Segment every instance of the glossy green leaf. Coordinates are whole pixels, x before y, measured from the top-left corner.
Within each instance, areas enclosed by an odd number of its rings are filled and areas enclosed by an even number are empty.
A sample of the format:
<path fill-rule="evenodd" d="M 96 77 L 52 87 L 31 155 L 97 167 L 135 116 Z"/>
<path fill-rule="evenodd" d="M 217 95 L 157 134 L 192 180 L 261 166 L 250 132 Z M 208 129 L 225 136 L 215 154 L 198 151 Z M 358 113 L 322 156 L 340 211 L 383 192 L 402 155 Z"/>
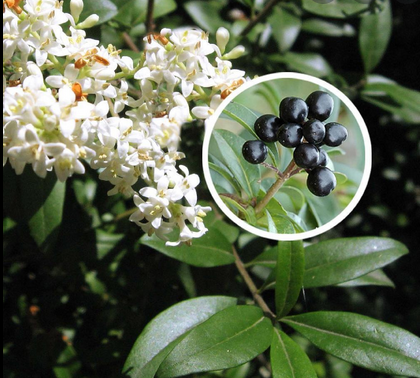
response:
<path fill-rule="evenodd" d="M 158 378 L 174 377 L 201 372 L 225 369 L 238 366 L 252 359 L 267 349 L 271 342 L 273 328 L 271 322 L 263 314 L 260 308 L 252 306 L 231 306 L 219 312 L 203 323 L 193 329 L 172 351 L 167 357 L 158 370 Z"/>
<path fill-rule="evenodd" d="M 229 28 L 229 26 L 220 16 L 220 10 L 224 5 L 224 1 L 217 1 L 214 0 L 205 2 L 201 1 L 191 1 L 184 4 L 185 9 L 190 16 L 195 22 L 199 26 L 204 30 L 211 33 L 216 33 L 217 29 L 222 26 Z"/>
<path fill-rule="evenodd" d="M 276 268 L 276 276 L 275 297 L 277 318 L 281 318 L 288 314 L 295 304 L 299 296 L 302 286 L 303 281 L 305 264 L 304 257 L 304 250 L 302 240 L 289 242 L 287 241 L 282 241 L 278 243 L 278 255 Z"/>
<path fill-rule="evenodd" d="M 226 107 L 222 112 L 232 119 L 236 121 L 240 124 L 257 139 L 259 139 L 257 135 L 254 130 L 254 124 L 257 119 L 260 116 L 247 107 L 239 103 L 232 101 Z"/>
<path fill-rule="evenodd" d="M 318 197 L 314 195 L 306 188 L 302 188 L 302 192 L 304 193 L 307 202 L 311 211 L 317 222 L 317 226 L 321 226 L 327 223 L 333 219 L 343 210 L 340 206 L 334 195 L 334 192 L 328 196 L 322 197 Z"/>
<path fill-rule="evenodd" d="M 51 251 L 57 239 L 60 225 L 62 220 L 66 184 L 57 180 L 55 174 L 47 174 L 46 178 L 40 178 L 31 170 L 27 169 L 24 174 L 18 177 L 18 188 L 20 195 L 20 199 L 23 216 L 22 220 L 28 224 L 30 233 L 38 246 L 43 252 Z"/>
<path fill-rule="evenodd" d="M 303 53 L 287 52 L 282 55 L 275 55 L 270 58 L 273 62 L 277 62 L 285 64 L 290 70 L 295 71 L 302 72 L 313 76 L 320 77 L 325 77 L 329 75 L 333 72 L 332 68 L 322 55 L 315 53 Z"/>
<path fill-rule="evenodd" d="M 147 12 L 148 0 L 133 0 L 129 1 L 123 0 L 118 0 L 118 14 L 114 19 L 119 22 L 128 27 L 132 28 L 146 21 Z M 153 14 L 154 20 L 164 15 L 174 11 L 177 7 L 176 1 L 172 0 L 154 0 L 154 5 Z"/>
<path fill-rule="evenodd" d="M 304 286 L 306 288 L 333 285 L 352 280 L 389 264 L 400 257 L 408 253 L 407 248 L 401 243 L 392 239 L 376 237 L 356 237 L 354 238 L 342 238 L 329 240 L 310 245 L 305 248 L 305 257 L 306 263 L 305 267 Z"/>
<path fill-rule="evenodd" d="M 300 18 L 286 10 L 280 7 L 274 7 L 272 14 L 268 19 L 272 29 L 273 36 L 277 43 L 279 47 L 280 52 L 283 53 L 289 50 L 293 45 L 299 34 L 301 26 L 301 22 Z"/>
<path fill-rule="evenodd" d="M 390 1 L 386 0 L 383 4 L 383 10 L 377 13 L 372 13 L 363 17 L 361 21 L 359 33 L 359 42 L 360 50 L 363 60 L 365 71 L 367 73 L 371 72 L 380 62 L 387 48 L 391 36 L 392 28 L 392 17 Z"/>
<path fill-rule="evenodd" d="M 416 124 L 420 124 L 420 108 L 418 105 L 420 102 L 420 92 L 399 85 L 393 82 L 385 81 L 369 80 L 368 84 L 366 84 L 361 93 L 362 98 L 366 101 L 375 105 L 399 117 L 406 122 Z"/>
<path fill-rule="evenodd" d="M 273 339 L 270 351 L 270 358 L 273 378 L 317 378 L 317 376 L 308 357 L 298 344 L 296 343 L 282 331 L 274 327 Z"/>
<path fill-rule="evenodd" d="M 382 269 L 378 269 L 363 276 L 357 278 L 353 280 L 341 283 L 336 286 L 346 287 L 361 286 L 380 286 L 395 287 L 394 283 L 390 280 L 388 276 L 384 273 Z"/>
<path fill-rule="evenodd" d="M 98 2 L 95 0 L 84 0 L 84 5 L 82 13 L 80 16 L 80 20 L 83 21 L 88 17 L 93 14 L 98 14 L 99 18 L 97 25 L 104 23 L 110 20 L 118 14 L 118 10 L 116 5 L 110 0 L 105 0 L 101 1 L 100 6 L 98 6 Z"/>
<path fill-rule="evenodd" d="M 339 18 L 346 18 L 350 16 L 358 15 L 362 12 L 368 9 L 368 5 L 362 3 L 354 0 L 320 0 L 316 1 L 312 0 L 302 0 L 302 4 L 304 9 L 311 13 L 319 15 L 324 17 Z"/>
<path fill-rule="evenodd" d="M 259 165 L 254 165 L 247 162 L 242 155 L 242 147 L 245 142 L 245 140 L 239 136 L 227 130 L 214 130 L 212 136 L 217 143 L 219 148 L 223 153 L 224 162 L 240 185 L 250 198 L 256 197 L 259 189 L 260 171 Z"/>
<path fill-rule="evenodd" d="M 266 219 L 267 217 L 268 228 L 268 232 L 276 234 L 277 232 L 276 224 L 275 223 L 271 215 L 267 209 L 265 209 Z"/>
<path fill-rule="evenodd" d="M 323 35 L 333 37 L 350 37 L 355 36 L 356 32 L 353 26 L 349 24 L 345 24 L 314 18 L 303 21 L 302 26 L 302 30 L 310 33 Z"/>
<path fill-rule="evenodd" d="M 309 313 L 285 318 L 281 320 L 296 330 L 306 337 L 319 348 L 335 356 L 359 366 L 375 371 L 383 373 L 416 377 L 420 377 L 420 339 L 409 332 L 397 327 L 362 315 L 343 312 L 330 312 L 326 311 Z"/>
<path fill-rule="evenodd" d="M 166 246 L 164 241 L 156 237 L 155 235 L 151 237 L 145 235 L 140 239 L 141 243 L 150 247 L 168 256 L 189 264 L 194 266 L 203 267 L 212 267 L 230 264 L 234 262 L 234 257 L 231 252 L 231 244 L 221 232 L 215 228 L 209 228 L 208 232 L 201 237 L 194 240 L 192 246 L 182 244 L 175 247 L 171 246 Z"/>
<path fill-rule="evenodd" d="M 173 306 L 161 313 L 149 322 L 136 341 L 124 365 L 123 372 L 125 375 L 133 378 L 153 378 L 161 363 L 176 345 L 179 343 L 189 330 L 208 319 L 216 313 L 236 304 L 236 298 L 221 296 L 211 296 L 209 297 L 201 297 L 181 302 Z"/>
<path fill-rule="evenodd" d="M 211 162 L 209 162 L 209 167 L 211 171 L 216 172 L 224 178 L 234 189 L 236 193 L 236 194 L 240 195 L 241 193 L 241 189 L 238 184 L 234 178 L 228 170 L 222 167 Z"/>

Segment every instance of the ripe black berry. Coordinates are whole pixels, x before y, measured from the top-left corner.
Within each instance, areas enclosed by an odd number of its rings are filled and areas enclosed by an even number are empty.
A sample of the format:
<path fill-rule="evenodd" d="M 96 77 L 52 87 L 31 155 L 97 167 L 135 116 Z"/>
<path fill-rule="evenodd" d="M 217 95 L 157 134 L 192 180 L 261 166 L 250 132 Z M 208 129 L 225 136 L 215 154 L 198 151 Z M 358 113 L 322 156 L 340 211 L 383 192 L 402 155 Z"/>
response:
<path fill-rule="evenodd" d="M 293 123 L 289 123 L 281 126 L 278 132 L 277 138 L 280 143 L 284 146 L 289 148 L 294 147 L 300 145 L 303 137 L 303 132 L 302 128 L 299 124 Z"/>
<path fill-rule="evenodd" d="M 328 93 L 321 91 L 316 91 L 311 93 L 306 100 L 306 102 L 309 108 L 309 118 L 314 118 L 323 121 L 330 117 L 333 109 L 334 103 L 333 99 Z"/>
<path fill-rule="evenodd" d="M 254 125 L 254 129 L 256 133 L 261 140 L 265 142 L 273 142 L 277 140 L 277 134 L 280 127 L 281 123 L 280 119 L 274 115 L 267 114 L 261 116 L 256 120 Z"/>
<path fill-rule="evenodd" d="M 252 140 L 244 143 L 242 149 L 242 153 L 245 160 L 252 164 L 259 164 L 265 161 L 267 157 L 268 151 L 267 146 L 262 141 L 258 140 Z"/>
<path fill-rule="evenodd" d="M 295 123 L 302 124 L 308 116 L 308 107 L 305 101 L 299 98 L 293 97 L 287 97 L 282 100 L 280 104 L 280 116 L 285 122 L 290 123 Z"/>
<path fill-rule="evenodd" d="M 319 152 L 319 156 L 318 161 L 316 165 L 319 166 L 325 167 L 327 165 L 328 161 L 328 156 L 326 152 L 322 149 L 320 147 Z"/>
<path fill-rule="evenodd" d="M 317 167 L 312 170 L 308 175 L 307 180 L 307 186 L 310 191 L 315 195 L 321 197 L 328 195 L 336 186 L 336 179 L 334 173 L 329 169 L 325 167 Z"/>
<path fill-rule="evenodd" d="M 300 145 L 294 150 L 293 157 L 296 164 L 297 165 L 302 168 L 314 168 L 317 164 L 319 157 L 319 149 L 314 144 L 305 143 Z"/>
<path fill-rule="evenodd" d="M 326 132 L 324 124 L 320 121 L 315 119 L 314 120 L 310 120 L 306 122 L 303 126 L 303 134 L 305 138 L 309 143 L 318 144 L 322 143 L 323 140 Z"/>
<path fill-rule="evenodd" d="M 326 145 L 333 147 L 339 146 L 347 138 L 348 134 L 347 130 L 344 126 L 340 124 L 335 122 L 332 122 L 325 125 L 326 132 L 325 137 L 323 141 Z"/>

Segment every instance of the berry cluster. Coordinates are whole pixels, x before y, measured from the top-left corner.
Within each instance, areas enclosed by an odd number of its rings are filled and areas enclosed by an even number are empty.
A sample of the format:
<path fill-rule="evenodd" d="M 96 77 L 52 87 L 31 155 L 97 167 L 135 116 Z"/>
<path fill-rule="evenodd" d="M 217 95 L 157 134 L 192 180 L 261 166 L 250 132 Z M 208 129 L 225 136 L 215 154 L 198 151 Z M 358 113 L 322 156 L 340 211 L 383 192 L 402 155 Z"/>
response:
<path fill-rule="evenodd" d="M 336 122 L 331 122 L 326 124 L 322 123 L 329 118 L 332 112 L 334 104 L 333 98 L 327 93 L 322 91 L 315 91 L 309 95 L 305 102 L 302 98 L 290 97 L 285 98 L 281 101 L 279 109 L 279 116 L 268 114 L 260 116 L 254 124 L 254 129 L 260 140 L 247 141 L 243 146 L 242 151 L 244 157 L 249 163 L 259 164 L 265 161 L 268 153 L 268 149 L 265 143 L 279 141 L 282 146 L 289 148 L 295 148 L 293 155 L 294 162 L 299 167 L 304 169 L 308 172 L 307 185 L 309 190 L 316 196 L 326 196 L 336 187 L 336 179 L 332 171 L 326 167 L 328 160 L 327 154 L 320 146 L 325 145 L 337 148 L 347 137 L 347 129 L 342 125 Z"/>

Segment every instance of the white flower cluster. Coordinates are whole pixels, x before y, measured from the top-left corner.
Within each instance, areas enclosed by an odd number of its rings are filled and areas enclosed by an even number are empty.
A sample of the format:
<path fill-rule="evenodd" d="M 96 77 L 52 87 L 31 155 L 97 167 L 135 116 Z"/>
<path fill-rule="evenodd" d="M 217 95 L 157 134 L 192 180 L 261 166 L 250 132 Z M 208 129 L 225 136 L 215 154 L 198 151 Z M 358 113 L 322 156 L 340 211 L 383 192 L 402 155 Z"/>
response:
<path fill-rule="evenodd" d="M 5 0 L 4 5 L 3 37 L 3 164 L 9 161 L 16 173 L 21 174 L 28 163 L 41 178 L 54 169 L 59 180 L 64 181 L 74 173 L 85 173 L 81 159 L 100 171 L 99 178 L 108 181 L 114 186 L 107 194 L 122 193 L 127 196 L 133 196 L 137 211 L 129 218 L 151 236 L 154 232 L 161 238 L 175 229 L 179 230 L 179 239 L 166 244 L 175 245 L 202 236 L 206 231 L 202 218 L 210 209 L 197 204 L 196 188 L 200 181 L 196 174 L 190 174 L 185 166 L 177 166 L 177 161 L 186 156 L 178 150 L 182 125 L 194 117 L 204 119 L 210 117 L 222 99 L 244 82 L 244 71 L 233 69 L 230 60 L 243 54 L 243 47 L 239 46 L 223 54 L 230 35 L 226 29 L 220 28 L 216 36 L 217 44 L 209 43 L 207 34 L 200 30 L 190 29 L 174 30 L 164 29 L 159 33 L 145 37 L 145 49 L 137 65 L 113 46 L 100 46 L 99 41 L 87 38 L 84 29 L 92 26 L 99 20 L 95 14 L 78 24 L 83 7 L 83 0 L 70 0 L 71 15 L 62 11 L 62 2 L 54 0 L 26 0 L 19 6 L 20 0 Z M 143 186 L 138 192 L 132 186 Z"/>

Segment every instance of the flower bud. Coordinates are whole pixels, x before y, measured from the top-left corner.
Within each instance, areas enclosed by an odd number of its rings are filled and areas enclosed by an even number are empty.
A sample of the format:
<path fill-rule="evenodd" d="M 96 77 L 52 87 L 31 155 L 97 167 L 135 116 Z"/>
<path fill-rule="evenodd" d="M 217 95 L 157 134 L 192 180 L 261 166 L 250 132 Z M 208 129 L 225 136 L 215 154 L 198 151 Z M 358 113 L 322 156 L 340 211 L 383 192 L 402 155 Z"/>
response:
<path fill-rule="evenodd" d="M 99 20 L 99 16 L 95 14 L 92 14 L 79 24 L 77 26 L 78 29 L 87 29 L 92 27 L 96 25 Z"/>
<path fill-rule="evenodd" d="M 71 0 L 70 5 L 70 11 L 72 16 L 73 16 L 75 23 L 77 23 L 84 6 L 83 1 L 84 0 Z"/>
<path fill-rule="evenodd" d="M 231 60 L 236 59 L 242 56 L 245 52 L 245 47 L 241 45 L 239 45 L 234 48 L 228 53 L 223 56 L 222 58 L 227 60 Z"/>
<path fill-rule="evenodd" d="M 224 27 L 220 27 L 217 31 L 216 33 L 216 37 L 217 45 L 219 48 L 222 54 L 224 53 L 225 49 L 230 37 L 229 31 L 225 28 Z"/>

